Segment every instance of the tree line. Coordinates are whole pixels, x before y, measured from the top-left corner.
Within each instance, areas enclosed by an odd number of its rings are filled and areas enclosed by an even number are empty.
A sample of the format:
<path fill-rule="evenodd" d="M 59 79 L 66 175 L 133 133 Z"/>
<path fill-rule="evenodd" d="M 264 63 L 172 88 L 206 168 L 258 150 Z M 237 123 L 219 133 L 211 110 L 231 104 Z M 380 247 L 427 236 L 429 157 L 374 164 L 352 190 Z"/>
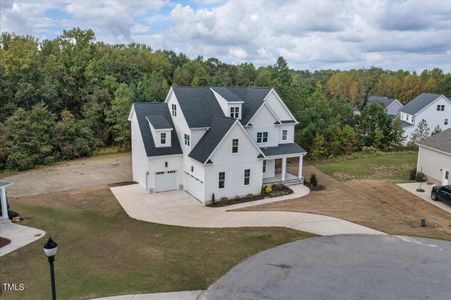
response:
<path fill-rule="evenodd" d="M 313 159 L 353 152 L 368 147 L 386 150 L 399 148 L 402 135 L 401 125 L 391 121 L 378 105 L 365 107 L 360 116 L 353 116 L 353 106 L 363 107 L 368 95 L 381 95 L 396 98 L 404 103 L 422 92 L 432 92 L 451 94 L 451 75 L 438 69 L 426 70 L 420 74 L 401 70 L 395 72 L 376 68 L 343 71 L 333 70 L 304 71 L 290 69 L 282 56 L 274 64 L 256 68 L 252 63 L 226 64 L 215 58 L 206 59 L 200 56 L 191 59 L 184 54 L 165 50 L 155 50 L 144 44 L 113 45 L 96 41 L 94 31 L 75 28 L 65 31 L 55 39 L 41 41 L 32 36 L 21 36 L 10 33 L 3 33 L 0 38 L 0 169 L 7 168 L 24 170 L 40 164 L 90 155 L 100 148 L 113 146 L 128 150 L 130 146 L 130 130 L 127 118 L 132 102 L 163 101 L 170 86 L 273 86 L 291 110 L 299 122 L 296 129 L 295 140 L 307 150 Z"/>

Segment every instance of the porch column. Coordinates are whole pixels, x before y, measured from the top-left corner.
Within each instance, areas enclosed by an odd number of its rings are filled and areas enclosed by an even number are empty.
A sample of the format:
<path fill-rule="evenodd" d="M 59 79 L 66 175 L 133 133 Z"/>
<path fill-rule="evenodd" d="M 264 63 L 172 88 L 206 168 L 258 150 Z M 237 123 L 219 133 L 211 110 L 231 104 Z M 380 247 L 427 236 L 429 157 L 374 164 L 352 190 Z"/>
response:
<path fill-rule="evenodd" d="M 303 155 L 299 156 L 298 167 L 298 178 L 301 179 L 302 177 L 302 170 L 303 160 L 303 156 L 301 156 Z"/>
<path fill-rule="evenodd" d="M 282 167 L 281 180 L 284 181 L 285 181 L 286 169 L 286 165 L 287 161 L 286 157 L 283 157 L 282 160 Z"/>
<path fill-rule="evenodd" d="M 2 188 L 1 189 L 1 202 L 2 216 L 2 220 L 0 221 L 9 220 L 8 215 L 7 201 L 6 196 L 6 188 L 4 187 Z"/>

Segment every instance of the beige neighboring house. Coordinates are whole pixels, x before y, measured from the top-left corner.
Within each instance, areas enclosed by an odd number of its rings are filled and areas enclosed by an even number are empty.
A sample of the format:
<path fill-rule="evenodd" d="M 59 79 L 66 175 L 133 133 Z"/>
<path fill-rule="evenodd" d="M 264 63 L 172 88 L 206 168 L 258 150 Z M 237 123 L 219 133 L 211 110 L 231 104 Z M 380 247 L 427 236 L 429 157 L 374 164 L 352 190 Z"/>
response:
<path fill-rule="evenodd" d="M 417 166 L 417 171 L 422 172 L 429 177 L 440 181 L 443 185 L 447 185 L 451 184 L 450 176 L 451 168 L 451 129 L 443 131 L 417 143 L 419 147 Z"/>

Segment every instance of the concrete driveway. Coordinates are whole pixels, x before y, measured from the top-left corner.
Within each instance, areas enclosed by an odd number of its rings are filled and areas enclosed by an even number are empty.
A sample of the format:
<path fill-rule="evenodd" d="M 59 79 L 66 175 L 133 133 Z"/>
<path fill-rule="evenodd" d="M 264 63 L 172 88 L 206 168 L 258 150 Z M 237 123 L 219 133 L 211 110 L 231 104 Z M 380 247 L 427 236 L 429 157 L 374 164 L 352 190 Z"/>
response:
<path fill-rule="evenodd" d="M 234 227 L 266 227 L 270 226 L 291 228 L 319 235 L 354 234 L 383 234 L 382 232 L 340 219 L 321 215 L 297 212 L 269 211 L 230 211 L 228 210 L 305 196 L 310 191 L 304 185 L 291 186 L 295 194 L 274 198 L 265 199 L 257 201 L 218 208 L 205 207 L 201 205 L 190 195 L 183 191 L 173 191 L 161 193 L 148 194 L 138 184 L 110 188 L 112 192 L 128 215 L 133 218 L 144 221 L 169 225 L 192 227 L 209 227 L 213 228 Z"/>
<path fill-rule="evenodd" d="M 236 266 L 207 290 L 200 298 L 205 299 L 343 299 L 349 300 L 358 299 L 383 299 L 387 300 L 412 299 L 451 299 L 451 242 L 429 239 L 394 236 L 335 236 L 331 237 L 316 237 L 287 244 L 259 253 Z"/>
<path fill-rule="evenodd" d="M 435 184 L 431 184 L 431 185 L 424 183 L 421 184 L 421 188 L 425 190 L 424 192 L 418 192 L 415 190 L 419 188 L 419 183 L 402 183 L 404 184 L 399 184 L 397 185 L 404 189 L 422 199 L 448 212 L 449 213 L 451 213 L 451 206 L 446 203 L 445 203 L 438 201 L 434 201 L 431 199 L 431 195 L 432 187 L 437 185 Z"/>

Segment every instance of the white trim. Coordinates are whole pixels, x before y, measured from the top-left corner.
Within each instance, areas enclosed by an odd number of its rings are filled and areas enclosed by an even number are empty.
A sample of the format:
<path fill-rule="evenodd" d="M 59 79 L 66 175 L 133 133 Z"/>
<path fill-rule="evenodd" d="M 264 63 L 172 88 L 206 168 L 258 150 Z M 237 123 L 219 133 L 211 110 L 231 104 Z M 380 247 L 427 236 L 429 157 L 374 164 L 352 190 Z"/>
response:
<path fill-rule="evenodd" d="M 211 128 L 209 127 L 194 127 L 189 129 L 193 130 L 208 130 Z"/>
<path fill-rule="evenodd" d="M 420 110 L 416 112 L 413 116 L 415 116 L 415 117 L 427 108 L 435 103 L 438 99 L 443 98 L 450 104 L 451 104 L 451 102 L 446 96 L 442 95 L 441 95 L 435 99 L 435 100 L 431 102 L 427 105 L 425 106 Z"/>
<path fill-rule="evenodd" d="M 266 99 L 271 92 L 275 92 L 273 93 L 275 94 L 277 99 L 281 102 L 286 111 L 288 112 L 291 117 L 295 122 L 297 124 L 299 123 L 288 108 L 284 102 L 274 89 L 275 88 L 271 88 L 270 92 L 266 95 L 263 101 L 266 102 Z"/>
<path fill-rule="evenodd" d="M 164 103 L 167 103 L 169 100 L 170 96 L 174 91 L 173 92 L 173 87 L 171 86 L 165 99 Z"/>
<path fill-rule="evenodd" d="M 161 158 L 170 157 L 168 158 L 178 156 L 183 156 L 183 154 L 171 154 L 169 155 L 160 155 L 146 156 L 149 158 Z"/>
<path fill-rule="evenodd" d="M 129 121 L 131 122 L 134 114 L 135 112 L 134 103 L 132 103 L 132 105 L 131 109 L 129 113 L 128 120 Z"/>
<path fill-rule="evenodd" d="M 258 146 L 250 136 L 246 129 L 243 126 L 240 122 L 240 121 L 236 119 L 224 136 L 222 137 L 220 141 L 213 150 L 203 163 L 205 166 L 207 161 L 209 161 L 211 157 L 216 151 L 223 142 L 226 137 L 234 127 L 237 123 L 240 127 L 245 133 L 248 138 L 252 143 L 258 151 L 258 152 L 264 156 L 266 156 L 264 154 Z"/>
<path fill-rule="evenodd" d="M 263 102 L 261 105 L 254 114 L 251 118 L 246 124 L 245 126 L 248 126 L 251 122 L 257 115 L 260 110 L 261 110 L 264 105 L 269 109 L 272 114 L 280 124 L 281 122 L 279 118 L 278 118 L 274 112 L 269 106 L 266 102 Z"/>
<path fill-rule="evenodd" d="M 430 150 L 435 151 L 442 154 L 449 155 L 451 156 L 451 153 L 450 153 L 437 149 L 427 146 L 424 145 L 419 143 L 415 143 L 420 147 L 423 147 Z"/>
<path fill-rule="evenodd" d="M 308 153 L 301 153 L 303 154 L 298 153 L 294 153 L 292 154 L 276 155 L 270 156 L 266 156 L 267 161 L 268 160 L 284 158 L 301 157 L 305 156 Z"/>

